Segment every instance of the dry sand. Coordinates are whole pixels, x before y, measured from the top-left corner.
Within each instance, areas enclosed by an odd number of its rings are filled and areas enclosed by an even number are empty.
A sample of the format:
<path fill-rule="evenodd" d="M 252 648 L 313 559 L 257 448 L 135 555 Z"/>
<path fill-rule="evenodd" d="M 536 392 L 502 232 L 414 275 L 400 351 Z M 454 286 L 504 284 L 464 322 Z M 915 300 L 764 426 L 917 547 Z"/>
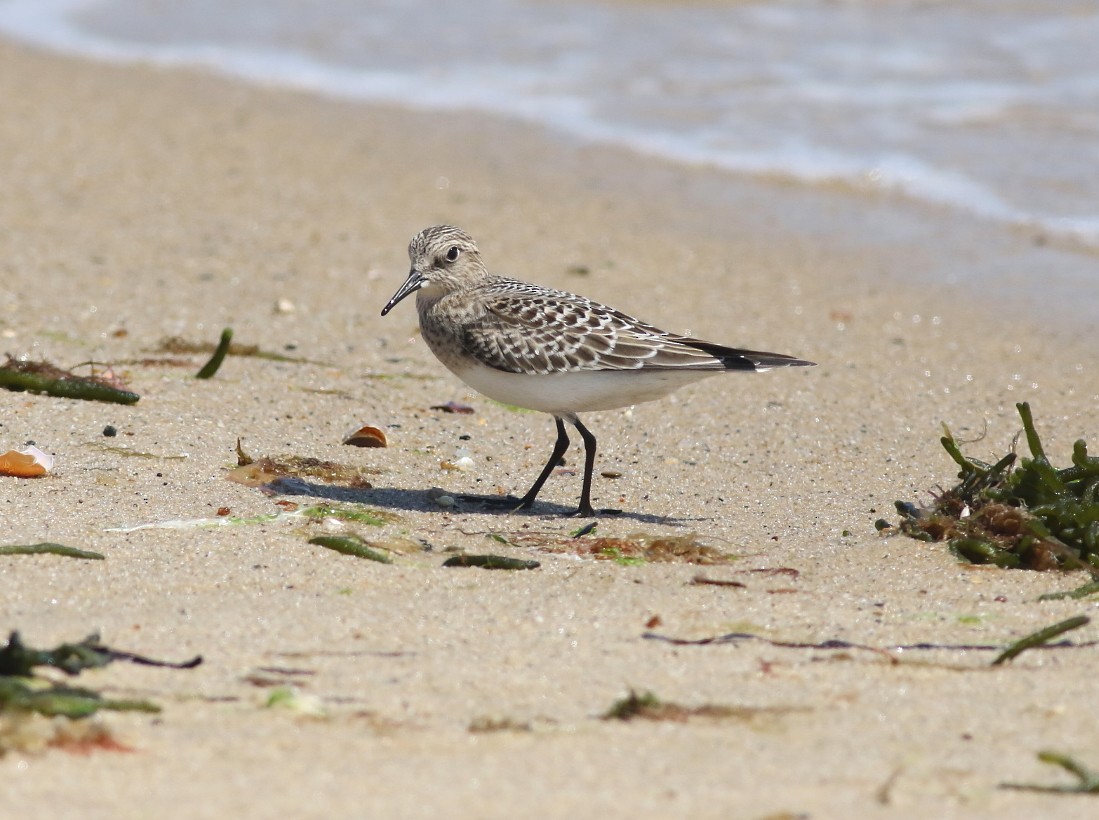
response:
<path fill-rule="evenodd" d="M 921 500 L 955 473 L 937 442 L 943 420 L 983 459 L 1002 453 L 1019 427 L 1013 403 L 1029 399 L 1054 460 L 1066 460 L 1074 438 L 1099 439 L 1099 354 L 1071 323 L 1042 328 L 1008 290 L 995 295 L 948 283 L 963 267 L 1037 273 L 1065 252 L 1025 237 L 857 191 L 813 189 L 686 170 L 474 116 L 367 108 L 231 83 L 204 75 L 88 64 L 1 45 L 0 331 L 4 351 L 62 363 L 113 362 L 143 397 L 133 408 L 0 392 L 0 448 L 32 440 L 58 457 L 55 474 L 40 480 L 0 479 L 0 543 L 56 541 L 105 553 L 105 562 L 17 556 L 0 562 L 0 626 L 41 647 L 100 631 L 106 644 L 160 658 L 205 657 L 192 672 L 118 664 L 78 679 L 115 697 L 148 697 L 165 707 L 160 716 L 113 714 L 103 719 L 132 753 L 8 753 L 0 762 L 4 815 L 70 817 L 597 817 L 1089 816 L 1092 800 L 998 790 L 1001 780 L 1065 782 L 1034 753 L 1052 746 L 1099 765 L 1094 650 L 1029 652 L 1007 667 L 989 669 L 990 652 L 914 652 L 897 665 L 877 654 L 746 645 L 675 646 L 641 638 L 646 631 L 693 639 L 741 630 L 787 641 L 842 639 L 879 646 L 926 641 L 1001 644 L 1095 605 L 1035 600 L 1084 578 L 960 566 L 944 547 L 875 534 L 895 499 Z M 550 451 L 552 421 L 483 401 L 446 373 L 416 337 L 413 306 L 377 315 L 406 272 L 405 243 L 419 228 L 446 220 L 472 232 L 492 269 L 597 297 L 675 331 L 816 359 L 819 369 L 704 381 L 663 402 L 587 417 L 602 450 L 594 500 L 626 511 L 600 520 L 598 534 L 690 534 L 742 558 L 728 567 L 655 563 L 633 566 L 498 544 L 485 534 L 566 536 L 578 523 L 555 515 L 576 502 L 579 475 L 554 476 L 533 516 L 440 509 L 425 492 L 523 492 Z M 371 537 L 421 539 L 433 548 L 380 566 L 305 543 L 324 527 L 294 519 L 213 528 L 112 530 L 157 522 L 279 513 L 278 500 L 225 480 L 238 436 L 252 455 L 317 457 L 376 469 L 374 490 L 328 492 L 399 516 Z M 176 368 L 139 363 L 165 335 L 212 342 L 225 325 L 243 342 L 303 357 L 314 364 L 231 357 L 212 381 L 191 379 L 204 356 Z M 679 704 L 735 707 L 733 718 L 621 723 L 598 718 L 633 687 Z M 442 569 L 452 549 L 539 559 L 535 572 Z M 263 707 L 272 687 L 291 684 L 320 703 L 324 719 Z M 342 447 L 342 433 L 362 423 L 387 428 L 388 450 Z M 428 407 L 451 400 L 473 404 L 475 415 L 444 415 Z M 699 571 L 745 587 L 690 585 Z M 474 462 L 468 473 L 440 469 L 463 454 Z M 485 719 L 512 725 L 498 732 L 471 732 Z M 745 571 L 794 568 L 798 577 Z"/>

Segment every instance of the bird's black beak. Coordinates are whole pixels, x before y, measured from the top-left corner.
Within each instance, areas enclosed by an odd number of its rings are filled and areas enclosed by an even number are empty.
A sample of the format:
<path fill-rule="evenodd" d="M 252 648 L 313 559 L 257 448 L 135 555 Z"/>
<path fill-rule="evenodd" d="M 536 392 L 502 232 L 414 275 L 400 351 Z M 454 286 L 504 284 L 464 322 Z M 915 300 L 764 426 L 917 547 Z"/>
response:
<path fill-rule="evenodd" d="M 381 316 L 386 316 L 390 310 L 405 298 L 422 287 L 426 283 L 420 272 L 413 268 L 409 273 L 405 281 L 383 308 L 381 312 Z"/>

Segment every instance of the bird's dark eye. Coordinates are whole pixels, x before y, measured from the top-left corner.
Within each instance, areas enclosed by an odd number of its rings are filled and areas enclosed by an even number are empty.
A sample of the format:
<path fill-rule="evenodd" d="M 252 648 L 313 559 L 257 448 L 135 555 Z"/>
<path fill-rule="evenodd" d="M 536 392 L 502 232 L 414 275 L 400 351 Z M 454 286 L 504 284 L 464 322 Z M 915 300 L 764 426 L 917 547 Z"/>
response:
<path fill-rule="evenodd" d="M 455 246 L 451 246 L 447 251 L 445 257 L 448 262 L 453 262 L 457 260 L 461 252 L 459 247 Z"/>

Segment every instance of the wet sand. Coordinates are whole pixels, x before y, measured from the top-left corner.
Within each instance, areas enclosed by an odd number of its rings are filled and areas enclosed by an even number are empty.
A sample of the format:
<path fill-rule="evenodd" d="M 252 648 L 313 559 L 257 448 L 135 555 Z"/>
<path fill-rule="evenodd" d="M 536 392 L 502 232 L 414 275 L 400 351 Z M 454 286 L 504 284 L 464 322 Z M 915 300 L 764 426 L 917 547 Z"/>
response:
<path fill-rule="evenodd" d="M 895 517 L 893 499 L 925 501 L 956 472 L 937 442 L 946 421 L 976 458 L 1001 455 L 1020 427 L 1014 402 L 1030 401 L 1053 461 L 1067 462 L 1073 440 L 1099 432 L 1099 356 L 1077 323 L 1043 323 L 1050 309 L 1021 303 L 1011 285 L 1063 260 L 1064 249 L 884 197 L 689 170 L 471 115 L 407 113 L 246 86 L 199 74 L 86 64 L 0 44 L 0 154 L 7 157 L 0 208 L 0 335 L 4 351 L 60 363 L 111 362 L 143 398 L 131 408 L 0 391 L 0 448 L 34 442 L 58 458 L 54 474 L 41 480 L 0 479 L 1 543 L 60 542 L 106 554 L 96 563 L 50 556 L 2 558 L 0 625 L 43 647 L 98 631 L 110 646 L 164 659 L 205 658 L 190 672 L 117 664 L 77 679 L 114 697 L 151 698 L 161 715 L 108 714 L 103 720 L 132 753 L 11 752 L 0 760 L 6 804 L 30 813 L 88 817 L 363 816 L 869 816 L 1087 816 L 1086 801 L 998 790 L 1000 781 L 1065 781 L 1034 754 L 1055 747 L 1099 765 L 1091 684 L 1095 650 L 1037 651 L 992 670 L 990 652 L 907 652 L 896 665 L 879 653 L 738 645 L 678 646 L 641 637 L 646 631 L 688 640 L 746 631 L 779 641 L 844 640 L 881 647 L 913 643 L 1002 644 L 1093 607 L 1092 602 L 1035 602 L 1040 593 L 1077 586 L 1084 577 L 965 567 L 943 546 L 877 535 L 874 520 Z M 592 296 L 667 328 L 730 344 L 802 355 L 820 368 L 704 381 L 660 402 L 586 417 L 601 449 L 593 500 L 625 512 L 600 519 L 597 535 L 689 535 L 740 558 L 730 565 L 625 564 L 500 543 L 561 543 L 580 524 L 560 516 L 579 495 L 578 460 L 548 482 L 533 516 L 439 507 L 427 493 L 523 493 L 552 447 L 552 420 L 487 402 L 448 375 L 417 338 L 412 305 L 377 315 L 407 271 L 406 242 L 420 228 L 443 221 L 471 231 L 491 269 Z M 311 482 L 319 497 L 273 496 L 227 481 L 238 437 L 253 456 L 304 456 L 371 468 L 373 489 L 349 490 Z M 288 515 L 285 504 L 353 500 L 396 516 L 385 527 L 348 526 L 366 536 L 428 545 L 381 566 L 306 543 L 328 527 Z M 166 335 L 211 342 L 229 325 L 238 341 L 308 361 L 230 357 L 213 380 L 192 379 L 204 355 L 175 368 L 143 361 Z M 731 706 L 731 715 L 678 721 L 602 721 L 599 716 L 633 688 L 685 706 Z M 452 551 L 500 553 L 542 562 L 532 573 L 441 568 Z M 325 717 L 263 707 L 274 687 L 294 685 Z M 388 449 L 343 447 L 343 433 L 364 423 L 387 429 Z M 164 528 L 166 522 L 219 518 L 283 517 L 233 526 Z M 969 270 L 1008 270 L 997 289 L 966 286 Z M 452 400 L 472 405 L 473 415 L 449 415 L 429 408 Z M 745 586 L 692 585 L 699 573 Z M 440 467 L 468 455 L 468 472 Z"/>

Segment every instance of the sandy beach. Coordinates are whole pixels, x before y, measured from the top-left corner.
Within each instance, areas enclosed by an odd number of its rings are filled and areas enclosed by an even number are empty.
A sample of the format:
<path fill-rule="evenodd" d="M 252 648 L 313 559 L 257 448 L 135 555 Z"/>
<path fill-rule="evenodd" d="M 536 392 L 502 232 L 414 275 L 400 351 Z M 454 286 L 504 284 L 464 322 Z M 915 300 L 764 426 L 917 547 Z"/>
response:
<path fill-rule="evenodd" d="M 4 810 L 26 817 L 1051 817 L 1092 816 L 1091 798 L 1004 791 L 1000 782 L 1068 782 L 1035 753 L 1056 748 L 1099 767 L 1094 649 L 1034 651 L 993 669 L 989 652 L 948 650 L 906 653 L 790 648 L 762 642 L 681 646 L 642 635 L 694 640 L 742 631 L 785 642 L 1006 644 L 1051 623 L 1096 609 L 1093 600 L 1037 602 L 1040 594 L 1080 586 L 1087 577 L 964 566 L 942 545 L 877 534 L 875 519 L 895 520 L 894 499 L 925 502 L 957 472 L 938 442 L 945 421 L 974 457 L 994 461 L 1020 429 L 1015 402 L 1030 401 L 1050 458 L 1067 464 L 1075 439 L 1099 440 L 1099 352 L 1077 318 L 1020 302 L 1011 282 L 1029 280 L 1073 250 L 880 195 L 685 169 L 470 114 L 402 112 L 247 86 L 199 73 L 109 66 L 51 56 L 1 42 L 0 351 L 59 364 L 109 363 L 142 398 L 129 407 L 0 391 L 0 450 L 34 442 L 58 461 L 45 479 L 0 478 L 0 544 L 57 542 L 105 554 L 103 562 L 48 556 L 0 557 L 0 626 L 43 648 L 98 631 L 109 646 L 165 660 L 204 659 L 193 671 L 114 664 L 74 680 L 115 697 L 152 699 L 163 712 L 101 717 L 128 752 L 13 751 L 0 758 Z M 553 420 L 488 402 L 451 377 L 418 339 L 412 304 L 378 315 L 407 272 L 406 243 L 421 228 L 441 222 L 468 229 L 492 270 L 594 297 L 675 332 L 816 360 L 818 368 L 706 380 L 663 401 L 584 418 L 600 442 L 594 504 L 624 510 L 599 519 L 597 536 L 690 536 L 738 560 L 718 565 L 597 560 L 568 544 L 580 482 L 576 457 L 546 485 L 533 515 L 439 506 L 428 493 L 524 493 L 550 452 Z M 272 495 L 227 480 L 239 438 L 250 456 L 318 458 L 370 470 L 371 490 L 309 483 L 316 496 Z M 360 504 L 389 516 L 385 525 L 343 524 L 343 531 L 408 548 L 386 566 L 307 543 L 339 526 L 291 514 L 314 503 Z M 212 343 L 227 326 L 239 341 L 292 360 L 231 356 L 212 380 L 193 379 L 206 354 L 172 365 L 153 352 L 165 336 Z M 720 713 L 665 721 L 600 719 L 631 690 Z M 539 560 L 536 571 L 504 572 L 441 567 L 460 551 Z M 387 449 L 344 447 L 343 435 L 362 424 L 385 429 Z M 318 715 L 265 706 L 278 687 L 294 687 Z M 995 291 L 956 272 L 1006 269 Z M 472 415 L 430 409 L 450 401 L 471 405 Z M 235 525 L 170 527 L 170 523 L 222 519 Z M 1071 634 L 1075 642 L 1098 638 L 1094 624 Z M 1074 299 L 1099 300 L 1094 281 Z M 741 585 L 691 583 L 697 575 Z"/>

